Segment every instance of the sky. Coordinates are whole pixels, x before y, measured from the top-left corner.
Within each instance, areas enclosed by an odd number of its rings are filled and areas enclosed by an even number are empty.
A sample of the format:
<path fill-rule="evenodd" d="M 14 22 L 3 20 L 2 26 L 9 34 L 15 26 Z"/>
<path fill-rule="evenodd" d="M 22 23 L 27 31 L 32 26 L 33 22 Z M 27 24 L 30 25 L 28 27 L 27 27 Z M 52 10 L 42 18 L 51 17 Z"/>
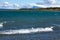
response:
<path fill-rule="evenodd" d="M 40 0 L 37 1 L 37 0 L 0 0 L 0 2 L 5 2 L 5 1 L 12 2 L 12 3 L 21 3 L 24 2 L 24 3 L 37 2 L 40 1 Z M 41 1 L 42 1 L 42 0 Z"/>
<path fill-rule="evenodd" d="M 45 1 L 46 0 L 0 0 L 0 4 L 2 2 L 7 2 L 14 3 L 23 4 L 26 3 L 24 4 L 35 3 L 41 3 Z M 60 0 L 55 0 L 59 3 L 60 3 Z"/>
<path fill-rule="evenodd" d="M 2 2 L 7 2 L 12 3 L 15 4 L 13 3 L 21 4 L 25 4 L 34 3 L 38 3 L 44 1 L 42 0 L 0 0 L 0 4 Z"/>
<path fill-rule="evenodd" d="M 0 0 L 0 4 L 2 3 L 4 3 L 5 5 L 2 5 L 5 6 L 5 8 L 8 6 L 10 8 L 13 7 L 14 8 L 13 6 L 15 6 L 15 8 L 18 7 L 19 4 L 19 7 L 21 7 L 21 5 L 28 5 L 28 4 L 32 4 L 32 3 L 44 3 L 44 4 L 48 4 L 48 3 L 46 3 L 46 1 L 50 1 L 53 4 L 54 2 L 56 2 L 56 4 L 60 4 L 60 0 L 53 0 L 53 3 L 52 0 Z M 2 8 L 2 6 L 0 5 L 0 8 Z M 10 5 L 10 7 L 8 5 Z M 12 4 L 13 6 L 11 6 Z M 6 5 L 7 5 L 7 6 Z"/>

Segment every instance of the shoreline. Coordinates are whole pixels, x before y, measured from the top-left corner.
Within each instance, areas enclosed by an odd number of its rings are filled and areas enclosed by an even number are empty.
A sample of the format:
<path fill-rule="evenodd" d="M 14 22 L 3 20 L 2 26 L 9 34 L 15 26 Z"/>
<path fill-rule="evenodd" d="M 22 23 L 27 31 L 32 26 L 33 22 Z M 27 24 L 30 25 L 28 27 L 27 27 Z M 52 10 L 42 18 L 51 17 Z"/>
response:
<path fill-rule="evenodd" d="M 18 11 L 16 12 L 23 11 L 50 11 L 53 12 L 51 11 L 56 12 L 60 12 L 60 8 L 35 8 L 31 9 L 33 8 L 30 8 L 26 9 L 28 8 L 25 8 L 21 9 L 0 9 L 0 11 Z"/>

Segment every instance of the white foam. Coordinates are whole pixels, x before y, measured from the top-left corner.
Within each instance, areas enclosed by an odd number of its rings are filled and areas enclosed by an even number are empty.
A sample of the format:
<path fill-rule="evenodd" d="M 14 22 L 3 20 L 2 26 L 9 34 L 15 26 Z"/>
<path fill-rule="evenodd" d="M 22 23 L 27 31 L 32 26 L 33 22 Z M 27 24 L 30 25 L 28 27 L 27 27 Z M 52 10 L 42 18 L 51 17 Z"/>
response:
<path fill-rule="evenodd" d="M 4 25 L 2 24 L 5 24 L 9 22 L 14 23 L 16 21 L 2 21 L 4 22 L 0 22 L 0 28 L 3 28 Z"/>
<path fill-rule="evenodd" d="M 0 28 L 4 27 L 3 26 L 3 23 L 0 23 Z"/>
<path fill-rule="evenodd" d="M 37 28 L 25 29 L 16 30 L 12 30 L 0 31 L 0 34 L 26 34 L 39 32 L 49 32 L 54 30 L 52 28 L 54 27 L 47 27 L 45 28 Z"/>

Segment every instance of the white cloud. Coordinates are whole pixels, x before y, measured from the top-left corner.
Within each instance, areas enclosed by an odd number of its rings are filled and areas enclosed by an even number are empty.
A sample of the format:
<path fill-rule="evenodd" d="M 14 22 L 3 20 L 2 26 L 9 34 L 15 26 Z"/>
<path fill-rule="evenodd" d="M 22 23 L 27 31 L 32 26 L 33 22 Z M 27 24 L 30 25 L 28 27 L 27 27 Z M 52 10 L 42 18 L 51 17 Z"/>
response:
<path fill-rule="evenodd" d="M 23 4 L 19 7 L 24 8 L 31 8 L 33 7 L 29 4 Z"/>
<path fill-rule="evenodd" d="M 60 7 L 60 5 L 57 4 L 56 0 L 46 0 L 42 3 L 31 3 L 26 5 L 26 4 L 21 6 L 21 8 L 42 8 L 53 7 Z"/>
<path fill-rule="evenodd" d="M 35 7 L 36 8 L 44 8 L 55 7 L 60 7 L 60 5 L 56 3 L 58 2 L 55 0 L 45 0 L 44 3 L 34 3 L 28 4 L 31 6 L 28 6 L 28 7 L 32 6 L 30 7 L 33 8 Z"/>
<path fill-rule="evenodd" d="M 36 7 L 47 7 L 47 6 L 35 3 L 31 3 L 33 4 L 29 4 L 33 7 L 35 6 Z"/>
<path fill-rule="evenodd" d="M 8 2 L 0 3 L 0 9 L 14 9 L 27 8 L 41 8 L 54 7 L 60 7 L 60 5 L 56 3 L 58 2 L 55 0 L 46 0 L 42 3 L 36 3 L 24 4 L 26 5 L 22 4 L 21 5 L 14 3 L 16 4 L 12 4 Z"/>
<path fill-rule="evenodd" d="M 54 4 L 56 3 L 56 0 L 48 0 L 49 3 Z"/>
<path fill-rule="evenodd" d="M 0 3 L 0 9 L 19 9 L 20 7 L 20 5 L 15 3 L 16 4 L 7 3 L 9 2 L 3 2 L 5 3 Z"/>

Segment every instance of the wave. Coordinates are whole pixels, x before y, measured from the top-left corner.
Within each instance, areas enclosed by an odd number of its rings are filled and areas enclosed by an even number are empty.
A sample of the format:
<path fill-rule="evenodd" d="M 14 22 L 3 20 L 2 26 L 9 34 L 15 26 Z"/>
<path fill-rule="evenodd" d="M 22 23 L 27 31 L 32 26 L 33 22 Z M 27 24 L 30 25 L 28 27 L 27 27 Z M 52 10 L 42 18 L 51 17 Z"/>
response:
<path fill-rule="evenodd" d="M 60 25 L 58 24 L 53 24 L 53 26 L 56 26 L 60 27 Z"/>
<path fill-rule="evenodd" d="M 0 28 L 4 27 L 3 26 L 3 23 L 0 23 Z"/>
<path fill-rule="evenodd" d="M 0 22 L 0 28 L 3 28 L 4 24 L 9 23 L 7 22 L 14 23 L 16 21 L 2 21 L 4 22 Z"/>
<path fill-rule="evenodd" d="M 53 27 L 47 27 L 45 28 L 37 28 L 25 29 L 14 30 L 10 30 L 0 31 L 0 34 L 27 34 L 32 33 L 43 32 L 48 32 L 53 31 Z"/>

